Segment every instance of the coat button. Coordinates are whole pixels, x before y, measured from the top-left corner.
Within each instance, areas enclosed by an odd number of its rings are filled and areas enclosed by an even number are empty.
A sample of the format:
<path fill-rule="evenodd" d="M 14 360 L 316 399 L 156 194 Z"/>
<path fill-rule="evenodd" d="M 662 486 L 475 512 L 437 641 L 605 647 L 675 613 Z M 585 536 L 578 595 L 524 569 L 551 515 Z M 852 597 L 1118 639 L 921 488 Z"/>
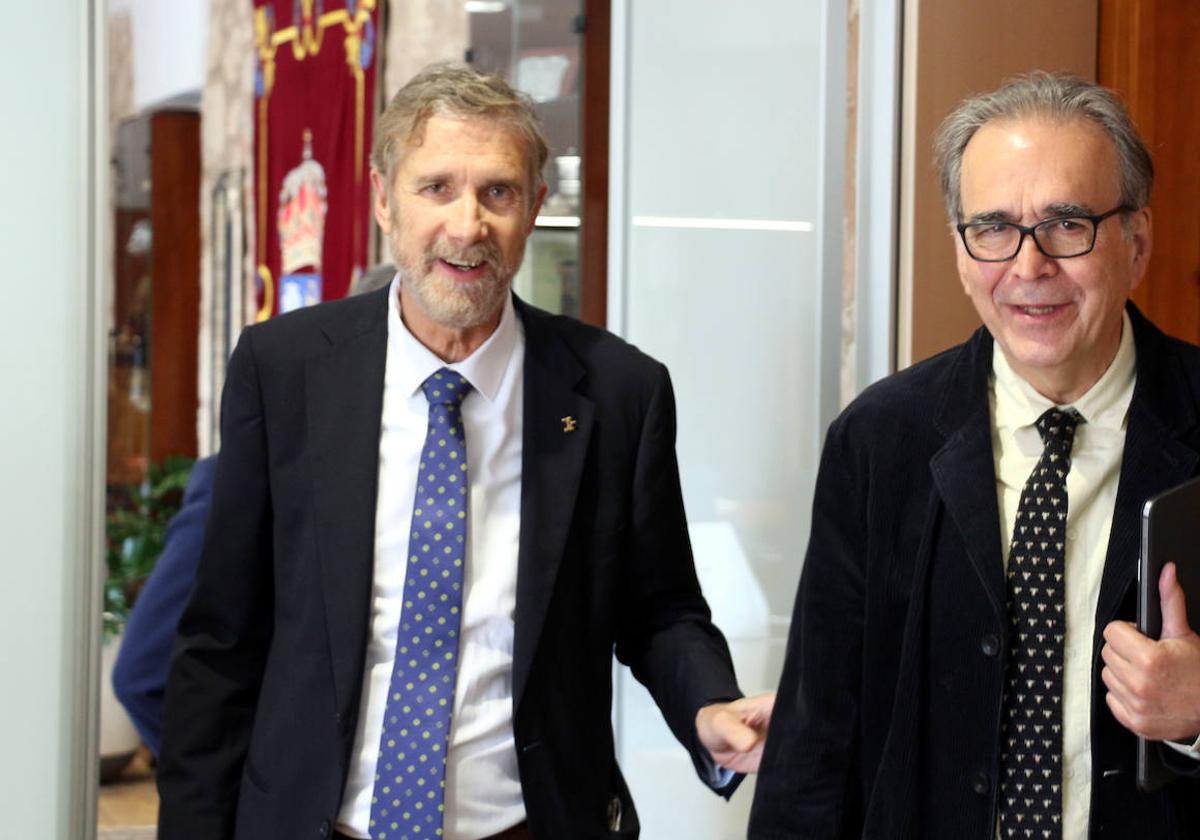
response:
<path fill-rule="evenodd" d="M 982 796 L 987 795 L 991 789 L 991 781 L 989 776 L 983 772 L 978 772 L 973 776 L 972 783 L 972 788 L 975 793 Z"/>
<path fill-rule="evenodd" d="M 981 649 L 984 654 L 990 657 L 998 654 L 1000 648 L 999 641 L 996 635 L 992 634 L 985 634 L 981 640 Z"/>
<path fill-rule="evenodd" d="M 329 820 L 323 820 L 319 827 L 319 834 L 323 837 L 329 837 L 331 832 L 331 824 Z"/>

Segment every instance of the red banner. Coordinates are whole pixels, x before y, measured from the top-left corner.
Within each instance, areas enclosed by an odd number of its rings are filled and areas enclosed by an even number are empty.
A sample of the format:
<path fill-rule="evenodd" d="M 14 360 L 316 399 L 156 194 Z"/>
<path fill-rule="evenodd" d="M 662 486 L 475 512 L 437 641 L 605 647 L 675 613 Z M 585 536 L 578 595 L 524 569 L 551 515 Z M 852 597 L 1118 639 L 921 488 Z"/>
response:
<path fill-rule="evenodd" d="M 255 83 L 255 134 L 256 254 L 259 308 L 256 321 L 315 302 L 343 297 L 366 264 L 370 214 L 369 157 L 379 36 L 376 0 L 253 0 L 257 65 Z"/>

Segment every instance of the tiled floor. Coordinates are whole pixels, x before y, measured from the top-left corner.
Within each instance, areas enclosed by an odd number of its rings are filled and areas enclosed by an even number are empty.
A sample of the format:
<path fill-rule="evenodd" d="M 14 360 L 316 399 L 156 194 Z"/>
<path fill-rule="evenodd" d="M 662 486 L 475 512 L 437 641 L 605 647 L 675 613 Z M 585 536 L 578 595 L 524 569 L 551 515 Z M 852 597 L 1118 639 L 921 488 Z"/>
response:
<path fill-rule="evenodd" d="M 142 750 L 125 770 L 119 780 L 100 787 L 98 802 L 99 839 L 107 840 L 153 840 L 155 834 L 153 826 L 157 824 L 158 802 L 148 751 Z"/>
<path fill-rule="evenodd" d="M 152 826 L 141 826 L 139 827 L 101 827 L 98 831 L 98 840 L 156 840 L 156 828 Z"/>

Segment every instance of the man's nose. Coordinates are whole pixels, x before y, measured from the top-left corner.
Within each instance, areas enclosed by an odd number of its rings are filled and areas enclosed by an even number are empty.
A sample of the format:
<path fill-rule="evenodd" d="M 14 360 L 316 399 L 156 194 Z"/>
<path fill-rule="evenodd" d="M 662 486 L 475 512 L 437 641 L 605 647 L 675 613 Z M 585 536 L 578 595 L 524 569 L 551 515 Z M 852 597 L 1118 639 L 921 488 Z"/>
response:
<path fill-rule="evenodd" d="M 1043 253 L 1038 246 L 1032 233 L 1025 236 L 1014 259 L 1013 271 L 1019 277 L 1033 279 L 1054 274 L 1057 270 L 1057 261 Z"/>
<path fill-rule="evenodd" d="M 453 240 L 461 242 L 478 242 L 486 236 L 487 228 L 483 215 L 483 208 L 476 196 L 467 192 L 453 204 L 447 227 L 447 233 Z"/>

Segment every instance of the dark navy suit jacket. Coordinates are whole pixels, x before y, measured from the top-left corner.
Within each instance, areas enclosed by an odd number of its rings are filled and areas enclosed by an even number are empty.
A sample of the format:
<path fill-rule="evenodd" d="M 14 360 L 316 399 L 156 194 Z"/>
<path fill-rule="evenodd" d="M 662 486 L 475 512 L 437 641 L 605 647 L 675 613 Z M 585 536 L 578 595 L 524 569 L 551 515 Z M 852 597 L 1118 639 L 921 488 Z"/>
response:
<path fill-rule="evenodd" d="M 285 314 L 246 329 L 230 361 L 222 406 L 222 454 L 216 476 L 212 515 L 194 591 L 180 623 L 167 688 L 159 779 L 161 840 L 287 840 L 330 837 L 342 796 L 356 731 L 370 618 L 380 434 L 387 342 L 387 295 L 386 289 Z M 521 511 L 513 650 L 513 728 L 529 829 L 537 838 L 635 838 L 638 820 L 615 757 L 611 712 L 613 653 L 646 685 L 703 775 L 708 770 L 693 724 L 704 703 L 739 696 L 727 647 L 714 625 L 695 576 L 676 463 L 674 397 L 665 367 L 604 331 L 517 302 L 525 337 Z"/>

